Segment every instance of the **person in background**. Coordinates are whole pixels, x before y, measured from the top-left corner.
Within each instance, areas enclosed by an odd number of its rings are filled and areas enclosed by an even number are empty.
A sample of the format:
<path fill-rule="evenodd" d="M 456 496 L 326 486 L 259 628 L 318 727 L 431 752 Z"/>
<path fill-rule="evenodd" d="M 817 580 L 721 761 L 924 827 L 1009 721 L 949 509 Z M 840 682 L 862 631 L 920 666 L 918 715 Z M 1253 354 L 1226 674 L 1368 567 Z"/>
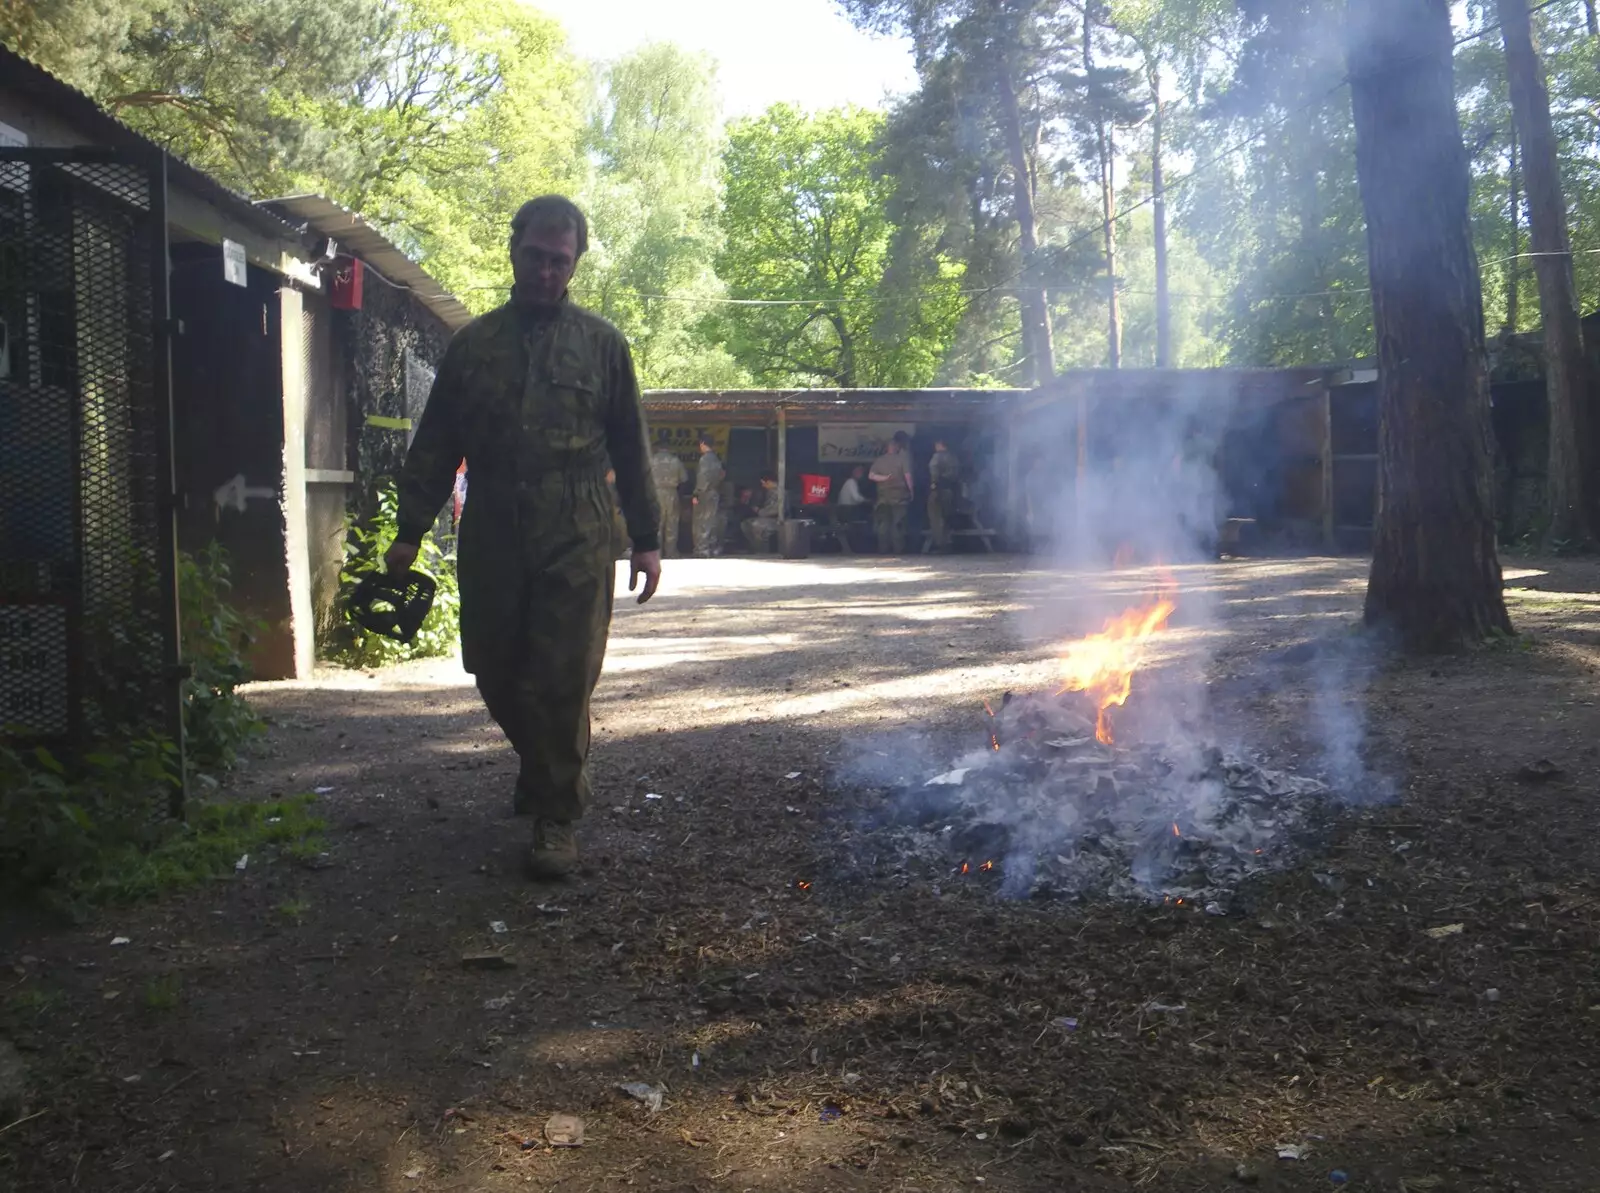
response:
<path fill-rule="evenodd" d="M 755 516 L 743 520 L 741 528 L 753 552 L 761 553 L 767 550 L 768 537 L 777 533 L 781 521 L 783 506 L 783 495 L 777 484 L 776 476 L 770 472 L 764 472 L 761 477 L 763 497 L 761 506 L 757 510 Z"/>
<path fill-rule="evenodd" d="M 720 512 L 721 486 L 725 476 L 725 470 L 714 449 L 714 441 L 710 434 L 701 435 L 699 443 L 700 458 L 697 465 L 692 499 L 694 552 L 697 557 L 708 558 L 721 554 L 721 527 Z"/>
<path fill-rule="evenodd" d="M 929 464 L 930 486 L 927 509 L 933 549 L 942 552 L 950 550 L 952 542 L 949 523 L 954 512 L 959 486 L 960 464 L 943 439 L 936 439 Z"/>
<path fill-rule="evenodd" d="M 851 474 L 843 483 L 840 489 L 836 504 L 844 508 L 863 506 L 868 500 L 861 488 L 861 482 L 865 479 L 867 470 L 864 465 L 857 465 L 852 470 Z"/>
<path fill-rule="evenodd" d="M 914 496 L 914 489 L 908 436 L 903 431 L 896 432 L 885 453 L 871 467 L 867 477 L 878 486 L 874 515 L 878 552 L 900 554 L 905 552 L 909 509 Z"/>
<path fill-rule="evenodd" d="M 415 562 L 421 537 L 435 521 L 464 457 L 472 470 L 472 500 L 462 513 L 458 566 L 463 663 L 520 759 L 512 810 L 534 818 L 529 869 L 541 880 L 568 875 L 579 865 L 576 826 L 589 796 L 590 701 L 604 658 L 612 613 L 618 546 L 606 473 L 611 467 L 632 545 L 630 592 L 642 576 L 641 604 L 656 594 L 660 578 L 658 527 L 642 401 L 627 340 L 610 322 L 569 302 L 568 285 L 589 242 L 586 216 L 567 198 L 548 194 L 522 205 L 511 222 L 508 247 L 515 282 L 509 301 L 458 331 L 445 353 L 398 479 L 397 534 L 384 559 L 390 574 L 404 574 Z"/>
<path fill-rule="evenodd" d="M 660 539 L 663 558 L 677 554 L 680 520 L 680 486 L 689 480 L 687 471 L 678 456 L 663 442 L 658 445 L 651 458 L 651 472 L 658 502 L 661 508 Z"/>

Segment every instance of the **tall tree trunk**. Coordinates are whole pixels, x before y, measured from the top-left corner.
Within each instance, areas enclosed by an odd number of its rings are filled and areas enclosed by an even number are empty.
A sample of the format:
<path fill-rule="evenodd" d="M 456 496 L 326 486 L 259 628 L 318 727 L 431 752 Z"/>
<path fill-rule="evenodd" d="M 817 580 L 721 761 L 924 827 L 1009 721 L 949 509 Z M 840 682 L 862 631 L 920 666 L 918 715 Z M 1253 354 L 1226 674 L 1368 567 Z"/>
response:
<path fill-rule="evenodd" d="M 1596 0 L 1585 0 L 1585 10 L 1587 29 L 1590 36 L 1600 36 L 1600 14 L 1597 14 Z"/>
<path fill-rule="evenodd" d="M 1522 148 L 1532 250 L 1540 300 L 1548 407 L 1547 524 L 1544 547 L 1588 545 L 1592 538 L 1585 485 L 1587 448 L 1587 374 L 1578 315 L 1567 221 L 1544 73 L 1534 45 L 1527 0 L 1498 0 L 1514 119 Z"/>
<path fill-rule="evenodd" d="M 1507 294 L 1505 331 L 1508 336 L 1516 334 L 1518 324 L 1521 275 L 1521 179 L 1518 138 L 1513 127 L 1510 145 L 1510 239 L 1511 251 L 1507 264 Z"/>
<path fill-rule="evenodd" d="M 1455 106 L 1449 0 L 1348 0 L 1347 49 L 1359 187 L 1365 213 L 1380 379 L 1379 500 L 1365 613 L 1366 623 L 1391 628 L 1407 650 L 1447 650 L 1480 641 L 1491 632 L 1510 632 L 1495 541 L 1487 365 L 1478 270 L 1470 233 L 1468 164 Z"/>
<path fill-rule="evenodd" d="M 1148 71 L 1152 100 L 1152 152 L 1151 167 L 1156 303 L 1155 322 L 1156 334 L 1155 365 L 1159 368 L 1171 368 L 1171 320 L 1166 215 L 1162 153 L 1163 116 L 1158 66 L 1152 62 Z"/>
<path fill-rule="evenodd" d="M 1004 131 L 1014 183 L 1014 205 L 1018 225 L 1023 278 L 1021 299 L 1024 349 L 1031 383 L 1036 386 L 1054 377 L 1053 340 L 1049 319 L 1048 297 L 1039 275 L 1039 257 L 1030 170 L 1021 130 L 1020 110 L 1008 62 L 1002 60 L 997 71 L 997 82 L 1005 127 Z"/>
<path fill-rule="evenodd" d="M 1106 263 L 1108 295 L 1108 343 L 1107 356 L 1109 368 L 1120 368 L 1121 342 L 1121 327 L 1119 297 L 1117 286 L 1116 236 L 1114 214 L 1114 164 L 1111 131 L 1105 118 L 1104 107 L 1098 101 L 1094 79 L 1093 44 L 1093 5 L 1085 2 L 1083 16 L 1083 56 L 1086 91 L 1096 108 L 1096 128 L 1103 213 L 1104 247 Z"/>

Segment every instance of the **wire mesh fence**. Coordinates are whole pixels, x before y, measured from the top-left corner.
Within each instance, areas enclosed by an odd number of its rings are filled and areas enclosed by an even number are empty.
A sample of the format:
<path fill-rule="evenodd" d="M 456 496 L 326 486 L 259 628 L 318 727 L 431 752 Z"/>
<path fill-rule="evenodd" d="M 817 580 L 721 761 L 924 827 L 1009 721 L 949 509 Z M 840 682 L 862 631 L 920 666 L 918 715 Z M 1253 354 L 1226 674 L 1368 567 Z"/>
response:
<path fill-rule="evenodd" d="M 132 737 L 163 735 L 182 743 L 173 527 L 164 168 L 161 161 L 114 152 L 0 148 L 0 729 L 8 739 L 50 744 L 70 755 Z"/>

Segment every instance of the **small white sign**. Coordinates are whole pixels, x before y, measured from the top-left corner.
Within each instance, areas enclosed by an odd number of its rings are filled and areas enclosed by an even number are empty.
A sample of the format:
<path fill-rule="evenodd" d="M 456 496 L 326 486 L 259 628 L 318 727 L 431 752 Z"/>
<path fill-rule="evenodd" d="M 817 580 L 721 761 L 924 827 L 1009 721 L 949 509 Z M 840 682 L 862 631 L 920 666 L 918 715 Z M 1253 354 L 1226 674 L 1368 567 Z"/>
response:
<path fill-rule="evenodd" d="M 222 242 L 224 273 L 225 281 L 241 287 L 247 287 L 247 267 L 245 250 L 242 244 L 224 238 Z"/>

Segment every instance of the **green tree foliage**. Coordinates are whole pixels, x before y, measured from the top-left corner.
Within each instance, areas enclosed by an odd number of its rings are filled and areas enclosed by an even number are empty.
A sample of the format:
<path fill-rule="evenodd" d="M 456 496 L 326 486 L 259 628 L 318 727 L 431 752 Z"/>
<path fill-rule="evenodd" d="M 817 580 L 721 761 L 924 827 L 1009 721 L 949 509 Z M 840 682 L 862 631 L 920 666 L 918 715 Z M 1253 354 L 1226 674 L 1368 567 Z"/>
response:
<path fill-rule="evenodd" d="M 643 385 L 695 388 L 737 387 L 749 380 L 725 349 L 702 333 L 703 314 L 725 291 L 714 269 L 722 234 L 718 221 L 721 135 L 714 66 L 705 56 L 690 54 L 668 43 L 647 46 L 598 70 L 586 136 L 590 168 L 581 196 L 595 232 L 576 284 L 580 299 L 622 327 L 629 335 Z"/>
<path fill-rule="evenodd" d="M 350 102 L 384 35 L 388 17 L 379 0 L 49 0 L 8 30 L 19 46 L 91 94 L 110 112 L 196 166 L 253 195 L 277 192 L 297 173 L 337 171 L 346 158 L 328 114 L 340 104 Z"/>
<path fill-rule="evenodd" d="M 376 220 L 476 312 L 502 302 L 511 283 L 506 238 L 511 216 L 524 200 L 545 191 L 574 189 L 582 175 L 580 150 L 587 83 L 581 66 L 567 53 L 560 25 L 518 0 L 387 0 L 388 24 L 370 70 L 357 85 L 354 102 L 329 113 L 329 120 L 341 123 L 353 152 L 352 170 L 332 186 L 333 196 Z M 328 186 L 326 179 L 301 178 L 303 187 Z"/>
<path fill-rule="evenodd" d="M 715 320 L 735 358 L 765 385 L 912 386 L 928 384 L 938 370 L 962 306 L 961 265 L 924 243 L 919 262 L 906 252 L 892 259 L 891 246 L 910 237 L 891 219 L 896 183 L 881 169 L 883 118 L 877 113 L 852 108 L 807 115 L 787 105 L 776 105 L 762 115 L 733 125 L 725 157 L 724 248 L 716 266 L 733 299 L 774 305 L 727 306 Z"/>

